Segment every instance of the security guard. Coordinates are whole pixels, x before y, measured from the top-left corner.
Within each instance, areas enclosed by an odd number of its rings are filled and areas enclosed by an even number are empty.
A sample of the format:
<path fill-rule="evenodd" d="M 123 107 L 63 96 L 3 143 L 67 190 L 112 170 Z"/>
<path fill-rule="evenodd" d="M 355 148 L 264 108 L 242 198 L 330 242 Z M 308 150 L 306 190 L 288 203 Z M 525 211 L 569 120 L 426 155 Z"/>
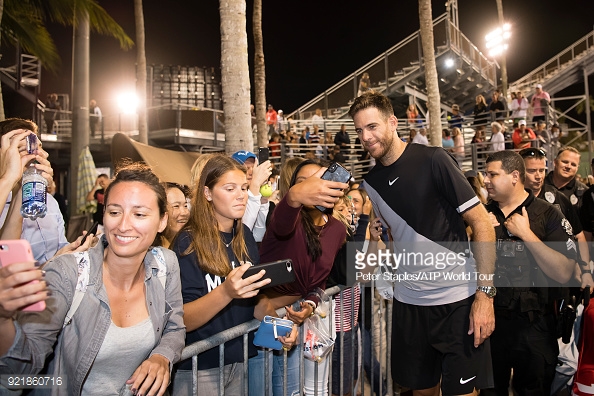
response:
<path fill-rule="evenodd" d="M 519 154 L 509 151 L 493 153 L 487 160 L 485 183 L 491 201 L 487 206 L 495 228 L 497 241 L 497 254 L 495 284 L 498 288 L 494 301 L 496 318 L 496 329 L 491 337 L 495 389 L 484 393 L 502 395 L 508 395 L 508 386 L 512 368 L 514 373 L 512 386 L 519 395 L 548 395 L 555 371 L 558 353 L 557 335 L 554 302 L 560 286 L 569 281 L 573 272 L 577 251 L 570 224 L 557 208 L 543 200 L 535 198 L 531 191 L 525 189 L 525 162 Z M 561 242 L 554 246 L 543 242 Z"/>
<path fill-rule="evenodd" d="M 568 198 L 560 191 L 552 185 L 544 183 L 546 167 L 546 154 L 542 149 L 534 148 L 527 148 L 520 151 L 519 154 L 524 160 L 526 171 L 526 178 L 525 187 L 531 190 L 536 197 L 543 199 L 558 208 L 571 225 L 573 233 L 578 243 L 579 256 L 581 259 L 581 265 L 586 267 L 590 260 L 590 256 L 585 234 L 577 211 L 577 207 L 572 205 Z M 576 266 L 574 273 L 574 278 L 580 281 L 578 283 L 583 288 L 587 285 L 594 287 L 594 281 L 589 271 L 582 274 L 580 266 Z M 573 293 L 579 293 L 579 288 L 573 288 Z M 574 287 L 576 282 L 571 282 Z M 589 198 L 587 194 L 583 198 Z"/>

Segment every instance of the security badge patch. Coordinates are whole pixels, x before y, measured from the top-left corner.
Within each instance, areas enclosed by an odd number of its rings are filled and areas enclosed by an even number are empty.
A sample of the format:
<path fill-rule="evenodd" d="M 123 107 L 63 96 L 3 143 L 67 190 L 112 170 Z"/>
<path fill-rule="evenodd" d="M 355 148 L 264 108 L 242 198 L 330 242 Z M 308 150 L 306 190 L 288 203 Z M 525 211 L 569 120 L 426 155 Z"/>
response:
<path fill-rule="evenodd" d="M 545 193 L 545 197 L 546 201 L 552 204 L 555 202 L 555 196 L 552 192 L 548 191 L 546 192 Z"/>
<path fill-rule="evenodd" d="M 578 199 L 575 194 L 572 194 L 570 197 L 570 201 L 572 205 L 576 205 L 578 203 Z"/>
<path fill-rule="evenodd" d="M 562 225 L 568 235 L 571 236 L 573 235 L 572 228 L 572 227 L 569 221 L 565 218 L 563 218 L 561 222 Z"/>

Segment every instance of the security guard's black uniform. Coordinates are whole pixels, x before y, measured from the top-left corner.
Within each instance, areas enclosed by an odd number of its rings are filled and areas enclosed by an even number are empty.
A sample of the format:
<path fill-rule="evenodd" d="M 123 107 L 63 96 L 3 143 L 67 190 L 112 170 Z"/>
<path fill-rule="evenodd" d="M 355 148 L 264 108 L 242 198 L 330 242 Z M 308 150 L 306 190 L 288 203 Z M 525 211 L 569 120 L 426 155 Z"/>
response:
<path fill-rule="evenodd" d="M 506 218 L 501 211 L 497 202 L 490 202 L 487 206 L 487 210 L 495 215 L 500 225 L 495 227 L 497 242 L 497 254 L 495 284 L 498 290 L 495 299 L 496 328 L 491 337 L 495 390 L 498 395 L 508 395 L 508 386 L 512 367 L 514 371 L 513 385 L 515 390 L 522 395 L 548 395 L 555 371 L 558 353 L 557 335 L 554 302 L 561 284 L 548 276 L 541 270 L 522 240 L 508 232 L 504 225 Z M 522 216 L 522 207 L 526 207 L 532 232 L 543 242 L 557 242 L 556 249 L 568 257 L 576 259 L 576 243 L 569 223 L 557 208 L 543 200 L 535 198 L 529 190 L 529 197 L 507 217 L 517 213 Z"/>

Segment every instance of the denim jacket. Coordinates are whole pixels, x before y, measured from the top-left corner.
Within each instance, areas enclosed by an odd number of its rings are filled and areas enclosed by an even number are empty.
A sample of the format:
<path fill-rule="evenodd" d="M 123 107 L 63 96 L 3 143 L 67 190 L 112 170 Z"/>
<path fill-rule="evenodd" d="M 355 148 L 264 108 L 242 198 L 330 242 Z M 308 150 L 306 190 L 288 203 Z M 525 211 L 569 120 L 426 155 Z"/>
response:
<path fill-rule="evenodd" d="M 16 334 L 13 344 L 7 353 L 0 358 L 0 374 L 37 374 L 43 369 L 47 357 L 54 351 L 55 355 L 48 366 L 48 375 L 61 376 L 64 382 L 62 386 L 38 391 L 34 394 L 53 395 L 79 395 L 84 381 L 108 331 L 111 321 L 111 314 L 107 294 L 102 281 L 104 249 L 107 244 L 104 236 L 97 245 L 89 250 L 90 266 L 89 283 L 85 294 L 71 321 L 62 329 L 65 317 L 73 299 L 78 278 L 77 262 L 74 255 L 70 254 L 60 256 L 45 265 L 46 279 L 53 294 L 46 301 L 47 308 L 41 312 L 20 312 L 15 320 Z M 167 270 L 165 293 L 157 275 L 158 266 L 154 256 L 148 252 L 144 260 L 145 270 L 146 303 L 156 336 L 156 343 L 150 355 L 157 354 L 165 356 L 170 362 L 170 371 L 173 364 L 178 361 L 185 343 L 185 330 L 179 266 L 176 255 L 171 250 L 163 249 Z M 132 368 L 131 374 L 137 368 Z"/>

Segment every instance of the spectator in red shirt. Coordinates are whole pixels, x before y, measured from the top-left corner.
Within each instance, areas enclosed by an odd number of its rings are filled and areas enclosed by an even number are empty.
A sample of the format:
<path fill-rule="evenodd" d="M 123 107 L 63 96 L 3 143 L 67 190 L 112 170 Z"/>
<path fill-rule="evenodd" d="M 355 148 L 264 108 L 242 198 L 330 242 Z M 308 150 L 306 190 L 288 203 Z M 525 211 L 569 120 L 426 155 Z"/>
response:
<path fill-rule="evenodd" d="M 518 123 L 518 128 L 514 132 L 512 136 L 512 141 L 513 139 L 515 149 L 520 149 L 527 148 L 531 147 L 531 143 L 536 139 L 536 135 L 531 129 L 526 127 L 526 120 L 520 120 Z"/>
<path fill-rule="evenodd" d="M 271 134 L 275 132 L 276 131 L 277 119 L 278 114 L 276 112 L 271 104 L 268 104 L 266 116 L 266 123 L 269 129 L 269 133 Z"/>
<path fill-rule="evenodd" d="M 280 135 L 275 132 L 271 134 L 271 138 L 268 145 L 270 152 L 271 157 L 280 157 L 281 155 L 281 142 L 280 144 L 281 139 Z"/>

